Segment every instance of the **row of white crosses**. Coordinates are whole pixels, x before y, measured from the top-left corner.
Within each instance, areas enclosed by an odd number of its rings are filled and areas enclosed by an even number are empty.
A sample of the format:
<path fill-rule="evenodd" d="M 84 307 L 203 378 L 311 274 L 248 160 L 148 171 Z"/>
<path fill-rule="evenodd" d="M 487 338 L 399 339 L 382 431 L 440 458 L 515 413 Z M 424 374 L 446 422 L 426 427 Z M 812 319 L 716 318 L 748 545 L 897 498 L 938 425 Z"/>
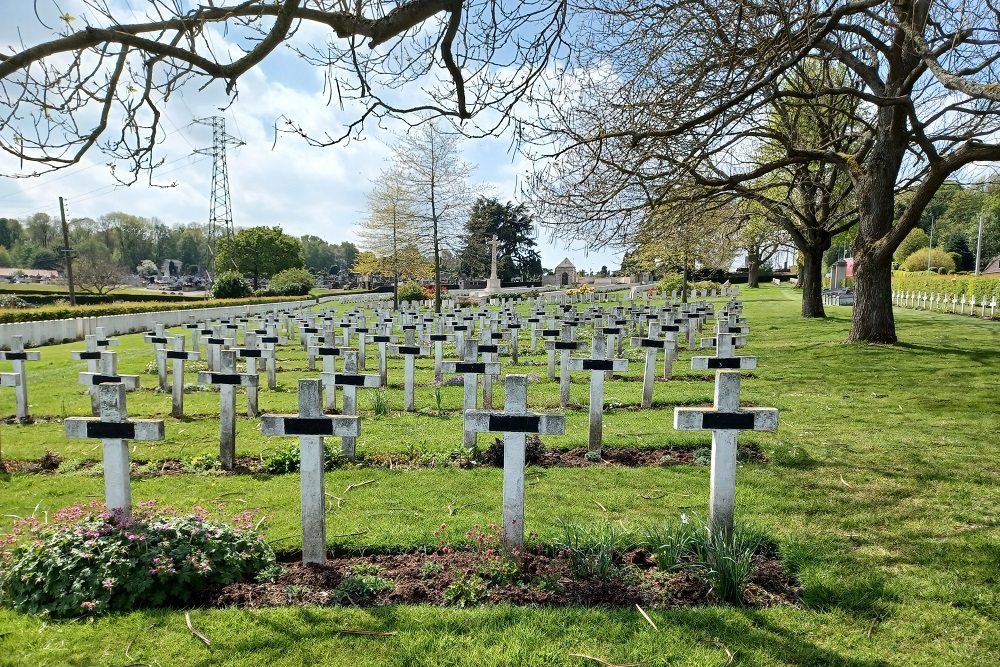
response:
<path fill-rule="evenodd" d="M 980 310 L 979 317 L 987 319 L 987 308 L 989 308 L 989 319 L 995 317 L 998 302 L 995 295 L 991 296 L 988 302 L 986 296 L 981 296 L 978 302 L 975 295 L 968 297 L 964 294 L 960 295 L 923 292 L 893 292 L 892 297 L 893 303 L 898 306 L 934 310 L 953 313 L 966 314 L 966 306 L 970 307 L 968 315 L 975 317 L 977 306 Z"/>

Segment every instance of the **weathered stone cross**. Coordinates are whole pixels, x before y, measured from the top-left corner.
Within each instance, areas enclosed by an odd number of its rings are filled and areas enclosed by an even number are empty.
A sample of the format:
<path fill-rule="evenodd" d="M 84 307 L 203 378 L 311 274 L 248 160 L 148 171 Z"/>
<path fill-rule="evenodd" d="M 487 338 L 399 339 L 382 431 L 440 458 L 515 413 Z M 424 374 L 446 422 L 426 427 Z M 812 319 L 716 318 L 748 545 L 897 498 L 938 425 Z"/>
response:
<path fill-rule="evenodd" d="M 178 418 L 183 416 L 184 390 L 184 366 L 186 361 L 200 361 L 200 353 L 196 351 L 185 351 L 185 336 L 176 334 L 172 339 L 172 350 L 161 349 L 156 353 L 166 359 L 172 360 L 172 406 L 171 415 Z"/>
<path fill-rule="evenodd" d="M 342 414 L 350 416 L 357 415 L 357 387 L 375 388 L 381 386 L 379 375 L 367 375 L 359 374 L 359 367 L 358 352 L 354 350 L 343 350 L 344 364 L 344 373 L 333 373 L 332 383 L 327 373 L 323 373 L 321 376 L 325 384 L 330 384 L 341 387 L 343 395 L 342 401 L 343 405 Z M 342 452 L 347 459 L 355 460 L 355 438 L 351 436 L 345 436 L 342 440 Z"/>
<path fill-rule="evenodd" d="M 256 334 L 247 331 L 244 336 L 244 348 L 233 348 L 239 358 L 246 360 L 247 374 L 258 376 L 258 359 L 268 360 L 274 358 L 276 352 L 271 348 L 263 348 L 258 346 L 258 339 Z M 259 392 L 258 385 L 247 386 L 248 410 L 247 415 L 252 418 L 258 416 L 258 396 Z"/>
<path fill-rule="evenodd" d="M 198 382 L 204 384 L 218 385 L 220 389 L 220 459 L 223 470 L 232 470 L 235 466 L 235 436 L 236 386 L 257 387 L 259 379 L 257 375 L 236 372 L 236 352 L 232 350 L 221 350 L 220 355 L 220 367 L 219 372 L 198 372 Z"/>
<path fill-rule="evenodd" d="M 87 362 L 87 370 L 91 373 L 98 373 L 100 364 L 101 354 L 101 349 L 98 334 L 87 334 L 85 337 L 85 349 L 82 351 L 71 351 L 71 357 L 75 360 L 82 360 Z M 97 416 L 100 414 L 100 406 L 99 391 L 97 386 L 93 386 L 90 390 L 92 415 Z"/>
<path fill-rule="evenodd" d="M 394 353 L 404 356 L 404 409 L 407 411 L 415 411 L 415 357 L 427 355 L 431 352 L 428 348 L 412 345 L 396 345 L 392 348 Z"/>
<path fill-rule="evenodd" d="M 674 428 L 678 430 L 712 430 L 709 522 L 710 530 L 714 533 L 720 532 L 728 538 L 732 535 L 733 525 L 738 431 L 742 430 L 775 431 L 778 425 L 778 410 L 771 408 L 750 408 L 741 410 L 739 406 L 740 384 L 740 371 L 718 371 L 716 375 L 714 406 L 710 408 L 675 408 Z"/>
<path fill-rule="evenodd" d="M 11 361 L 13 373 L 19 376 L 19 383 L 14 385 L 15 393 L 15 412 L 18 423 L 25 423 L 30 420 L 25 362 L 40 360 L 40 352 L 28 352 L 24 350 L 23 339 L 22 335 L 13 335 L 10 340 L 10 351 L 0 351 L 0 360 Z"/>
<path fill-rule="evenodd" d="M 573 370 L 585 370 L 590 371 L 589 435 L 588 446 L 590 451 L 600 452 L 602 448 L 604 385 L 605 373 L 609 371 L 625 371 L 628 367 L 628 359 L 607 359 L 607 341 L 603 335 L 595 333 L 592 342 L 592 358 L 578 358 L 572 357 L 568 360 L 569 368 Z"/>
<path fill-rule="evenodd" d="M 565 419 L 564 415 L 531 413 L 527 411 L 527 375 L 506 375 L 505 379 L 505 403 L 503 412 L 465 410 L 465 429 L 474 433 L 483 432 L 504 432 L 503 514 L 502 521 L 504 543 L 509 547 L 521 547 L 524 541 L 525 467 L 526 433 L 560 435 L 565 433 Z"/>
<path fill-rule="evenodd" d="M 562 340 L 552 340 L 544 342 L 545 350 L 554 352 L 559 350 L 560 382 L 560 406 L 565 407 L 569 404 L 571 381 L 569 361 L 571 352 L 579 349 L 580 342 L 573 340 L 573 328 L 565 325 L 562 330 Z"/>
<path fill-rule="evenodd" d="M 446 361 L 442 363 L 442 370 L 446 373 L 463 373 L 463 404 L 464 410 L 475 410 L 477 406 L 478 375 L 485 375 L 500 376 L 500 362 L 476 362 L 478 345 L 474 342 L 469 342 L 466 346 L 466 361 Z M 476 446 L 476 432 L 466 428 L 463 432 L 463 445 L 470 449 Z"/>
<path fill-rule="evenodd" d="M 298 401 L 299 411 L 297 415 L 262 415 L 261 420 L 261 432 L 268 436 L 298 436 L 300 440 L 300 501 L 302 521 L 303 563 L 325 564 L 326 560 L 326 502 L 324 486 L 324 436 L 345 437 L 357 437 L 360 433 L 360 419 L 355 416 L 327 416 L 322 413 L 321 382 L 315 379 L 300 379 L 298 386 Z"/>
<path fill-rule="evenodd" d="M 168 387 L 166 357 L 158 353 L 162 350 L 165 350 L 169 341 L 166 335 L 165 326 L 161 323 L 154 324 L 154 332 L 144 334 L 144 341 L 153 344 L 157 367 L 158 383 L 160 391 L 166 391 Z"/>
<path fill-rule="evenodd" d="M 82 418 L 74 417 L 66 418 L 63 423 L 65 436 L 69 438 L 101 438 L 103 445 L 103 466 L 107 509 L 119 510 L 127 514 L 131 512 L 130 466 L 127 440 L 148 441 L 164 440 L 164 420 L 127 420 L 125 385 L 107 383 L 99 386 L 100 418 Z"/>

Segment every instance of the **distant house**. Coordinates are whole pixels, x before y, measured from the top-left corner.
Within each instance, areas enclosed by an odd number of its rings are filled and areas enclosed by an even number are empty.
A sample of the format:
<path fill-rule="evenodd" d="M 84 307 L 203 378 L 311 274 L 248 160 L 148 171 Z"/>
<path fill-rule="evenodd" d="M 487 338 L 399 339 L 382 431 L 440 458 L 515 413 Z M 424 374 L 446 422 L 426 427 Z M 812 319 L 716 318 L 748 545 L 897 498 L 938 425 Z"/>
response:
<path fill-rule="evenodd" d="M 57 270 L 52 270 L 28 268 L 0 268 L 0 278 L 10 280 L 21 276 L 29 278 L 40 279 L 40 278 L 49 279 L 59 278 L 60 274 Z"/>
<path fill-rule="evenodd" d="M 1000 255 L 999 255 L 990 261 L 981 273 L 984 275 L 1000 275 Z"/>
<path fill-rule="evenodd" d="M 567 257 L 556 267 L 553 275 L 543 276 L 542 281 L 543 286 L 573 286 L 578 282 L 577 271 L 574 265 Z"/>

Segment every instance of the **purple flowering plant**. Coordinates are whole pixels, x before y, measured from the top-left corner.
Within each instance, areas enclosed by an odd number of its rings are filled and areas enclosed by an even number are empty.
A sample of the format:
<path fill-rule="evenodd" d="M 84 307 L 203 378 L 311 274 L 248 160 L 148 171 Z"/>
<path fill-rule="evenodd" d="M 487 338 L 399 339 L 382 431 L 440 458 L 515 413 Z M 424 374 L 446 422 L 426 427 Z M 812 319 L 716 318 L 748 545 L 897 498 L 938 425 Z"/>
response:
<path fill-rule="evenodd" d="M 208 586 L 273 575 L 277 568 L 274 552 L 255 529 L 256 512 L 248 510 L 223 519 L 226 510 L 220 502 L 210 511 L 198 505 L 184 515 L 153 500 L 139 503 L 131 515 L 109 510 L 100 502 L 68 507 L 55 513 L 46 524 L 31 516 L 17 521 L 9 533 L 0 536 L 0 603 L 24 612 L 63 617 L 74 617 L 186 602 Z"/>

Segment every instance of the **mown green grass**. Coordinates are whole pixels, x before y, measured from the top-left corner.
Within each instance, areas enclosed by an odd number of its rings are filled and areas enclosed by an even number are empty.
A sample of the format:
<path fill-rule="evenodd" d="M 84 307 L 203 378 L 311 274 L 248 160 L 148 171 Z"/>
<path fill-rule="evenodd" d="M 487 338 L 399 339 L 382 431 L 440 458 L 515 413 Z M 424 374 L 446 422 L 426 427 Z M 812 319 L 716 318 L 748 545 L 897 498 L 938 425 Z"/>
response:
<path fill-rule="evenodd" d="M 849 309 L 831 308 L 831 317 L 821 322 L 798 320 L 796 292 L 770 287 L 745 295 L 759 377 L 744 381 L 744 400 L 781 409 L 779 433 L 754 437 L 771 459 L 768 465 L 743 465 L 738 474 L 737 517 L 772 533 L 803 586 L 802 605 L 759 610 L 707 608 L 650 612 L 659 629 L 654 631 L 635 610 L 485 607 L 463 610 L 406 606 L 372 609 L 193 610 L 192 622 L 214 642 L 207 648 L 187 631 L 182 610 L 136 612 L 85 623 L 48 623 L 0 610 L 0 664 L 75 665 L 177 664 L 208 665 L 597 665 L 572 653 L 587 654 L 617 663 L 640 662 L 651 665 L 724 665 L 731 650 L 738 665 L 994 665 L 1000 646 L 1000 552 L 997 370 L 1000 366 L 1000 326 L 957 316 L 897 310 L 901 345 L 890 347 L 841 345 L 849 326 Z M 353 550 L 418 548 L 434 545 L 433 530 L 443 522 L 454 532 L 499 518 L 500 471 L 341 469 L 328 473 L 330 545 Z M 558 534 L 560 518 L 577 522 L 621 521 L 630 527 L 685 511 L 702 515 L 707 503 L 708 469 L 700 467 L 633 469 L 529 469 L 526 525 L 547 540 Z M 263 528 L 278 549 L 294 549 L 299 542 L 297 474 L 264 478 L 187 475 L 135 481 L 135 499 L 161 498 L 181 506 L 218 497 L 236 508 L 260 505 L 268 517 Z M 701 436 L 680 437 L 670 429 L 671 404 L 710 401 L 711 382 L 688 380 L 657 385 L 658 410 L 613 412 L 605 421 L 607 444 L 705 443 Z M 459 436 L 458 419 L 433 415 L 433 389 L 424 386 L 417 397 L 427 413 L 379 418 L 365 413 L 360 451 L 399 451 L 416 442 L 446 450 Z M 0 514 L 40 513 L 103 494 L 100 477 L 7 475 L 0 478 Z M 48 447 L 76 457 L 96 456 L 93 446 L 59 439 L 57 424 L 2 429 L 6 456 L 33 457 Z M 55 348 L 43 348 L 52 378 L 40 379 L 35 414 L 60 415 L 59 391 L 74 377 Z M 187 425 L 193 431 L 157 447 L 157 455 L 213 453 L 211 422 L 168 423 L 168 432 Z M 145 393 L 129 397 L 135 415 L 163 414 L 170 398 Z M 528 388 L 532 406 L 555 408 L 559 386 L 544 381 Z M 642 385 L 635 382 L 609 382 L 609 399 L 635 405 Z M 552 445 L 584 442 L 584 412 L 572 411 L 567 440 L 545 439 Z M 142 343 L 122 344 L 123 369 L 140 368 L 148 357 Z M 237 445 L 244 452 L 276 445 L 253 437 L 254 423 L 247 419 Z M 260 397 L 264 409 L 292 409 L 291 390 Z M 390 638 L 337 635 L 337 628 L 396 631 Z M 73 386 L 67 414 L 86 413 L 87 398 Z M 211 414 L 212 396 L 197 393 L 187 398 L 200 414 Z M 461 388 L 446 388 L 447 410 L 457 412 Z M 522 370 L 544 375 L 544 356 Z M 573 400 L 586 404 L 585 384 L 575 385 Z M 10 413 L 11 395 L 3 392 L 0 407 Z M 345 491 L 350 484 L 370 479 L 377 482 Z"/>

